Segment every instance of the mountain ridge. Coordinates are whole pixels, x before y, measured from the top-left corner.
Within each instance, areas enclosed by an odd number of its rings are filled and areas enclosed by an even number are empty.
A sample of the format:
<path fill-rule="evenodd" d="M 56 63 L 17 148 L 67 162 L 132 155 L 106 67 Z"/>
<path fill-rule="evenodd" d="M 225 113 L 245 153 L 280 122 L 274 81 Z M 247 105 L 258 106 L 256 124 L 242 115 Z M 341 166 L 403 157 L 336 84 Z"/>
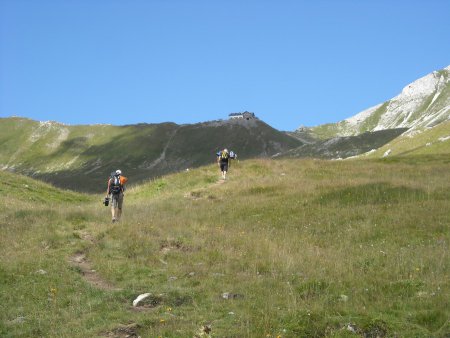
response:
<path fill-rule="evenodd" d="M 359 113 L 353 116 L 336 123 L 325 124 L 314 127 L 306 128 L 313 134 L 322 139 L 330 138 L 340 136 L 354 136 L 366 132 L 371 132 L 388 129 L 403 128 L 407 128 L 411 131 L 418 129 L 432 127 L 444 121 L 450 119 L 450 65 L 440 70 L 434 71 L 405 86 L 399 94 L 393 98 L 377 105 L 366 109 Z"/>
<path fill-rule="evenodd" d="M 201 122 L 194 124 L 179 124 L 168 122 L 155 124 L 143 123 L 118 126 L 109 124 L 69 125 L 54 121 L 41 122 L 19 117 L 0 118 L 0 141 L 2 148 L 0 155 L 0 168 L 38 178 L 60 187 L 81 191 L 100 192 L 110 171 L 120 168 L 134 179 L 137 183 L 167 174 L 213 163 L 218 150 L 226 147 L 236 152 L 240 159 L 263 157 L 307 157 L 333 159 L 346 158 L 359 155 L 379 148 L 403 134 L 414 135 L 422 130 L 436 126 L 450 119 L 450 65 L 442 70 L 433 72 L 404 87 L 400 94 L 391 99 L 363 111 L 354 116 L 334 124 L 327 124 L 311 128 L 303 127 L 293 132 L 278 131 L 253 115 L 250 119 L 239 118 Z M 448 137 L 443 134 L 435 137 Z M 446 133 L 445 127 L 441 132 Z"/>
<path fill-rule="evenodd" d="M 47 181 L 59 187 L 82 191 L 98 192 L 104 189 L 104 182 L 111 171 L 120 168 L 134 179 L 136 183 L 174 172 L 204 165 L 215 161 L 215 153 L 220 149 L 226 147 L 236 152 L 240 158 L 269 157 L 279 152 L 283 152 L 300 145 L 301 141 L 275 129 L 258 119 L 248 120 L 231 119 L 179 125 L 171 122 L 156 124 L 142 124 L 120 126 L 106 125 L 77 125 L 71 126 L 55 122 L 39 122 L 24 118 L 0 118 L 0 142 L 3 146 L 0 155 L 0 168 L 24 174 Z"/>

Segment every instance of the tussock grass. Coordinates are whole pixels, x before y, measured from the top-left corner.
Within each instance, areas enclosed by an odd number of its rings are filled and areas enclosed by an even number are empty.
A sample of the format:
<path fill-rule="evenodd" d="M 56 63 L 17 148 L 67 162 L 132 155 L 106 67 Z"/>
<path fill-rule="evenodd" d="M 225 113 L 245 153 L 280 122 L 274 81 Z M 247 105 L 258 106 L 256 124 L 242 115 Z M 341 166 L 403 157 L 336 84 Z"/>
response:
<path fill-rule="evenodd" d="M 432 161 L 362 161 L 256 160 L 233 163 L 227 181 L 221 184 L 217 167 L 209 166 L 150 181 L 126 192 L 123 222 L 109 224 L 109 210 L 101 205 L 101 197 L 58 191 L 60 198 L 36 198 L 30 201 L 21 190 L 20 180 L 27 180 L 29 186 L 39 183 L 11 175 L 7 180 L 14 189 L 1 186 L 7 197 L 2 200 L 0 252 L 1 312 L 1 336 L 44 336 L 67 337 L 105 336 L 130 323 L 137 323 L 136 333 L 144 337 L 193 337 L 203 325 L 211 325 L 212 336 L 221 337 L 411 337 L 444 337 L 449 334 L 449 206 L 450 195 L 448 163 L 439 158 Z M 83 252 L 99 275 L 122 290 L 116 291 L 101 290 L 89 285 L 67 259 L 76 252 Z M 153 293 L 144 311 L 134 311 L 131 304 L 135 296 L 146 292 Z M 50 186 L 41 185 L 44 195 L 57 194 Z"/>

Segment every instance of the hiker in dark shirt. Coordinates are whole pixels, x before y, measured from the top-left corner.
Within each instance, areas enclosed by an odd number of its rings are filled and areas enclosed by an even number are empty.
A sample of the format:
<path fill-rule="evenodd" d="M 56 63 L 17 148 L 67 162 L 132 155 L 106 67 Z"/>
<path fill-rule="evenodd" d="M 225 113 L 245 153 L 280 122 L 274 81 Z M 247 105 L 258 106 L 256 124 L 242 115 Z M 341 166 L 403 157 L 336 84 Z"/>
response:
<path fill-rule="evenodd" d="M 218 166 L 219 166 L 223 180 L 226 180 L 226 176 L 229 166 L 230 162 L 231 161 L 229 160 L 234 158 L 234 153 L 232 152 L 228 152 L 228 148 L 227 150 L 226 148 L 216 153 Z"/>

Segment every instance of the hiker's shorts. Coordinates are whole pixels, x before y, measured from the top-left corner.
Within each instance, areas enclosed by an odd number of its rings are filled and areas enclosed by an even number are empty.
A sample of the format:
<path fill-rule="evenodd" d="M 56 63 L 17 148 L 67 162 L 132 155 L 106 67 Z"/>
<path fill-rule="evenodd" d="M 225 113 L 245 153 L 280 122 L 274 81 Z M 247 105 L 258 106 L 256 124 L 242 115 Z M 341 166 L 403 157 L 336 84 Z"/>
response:
<path fill-rule="evenodd" d="M 111 194 L 111 208 L 115 208 L 122 209 L 123 201 L 123 192 L 122 192 L 118 194 Z"/>
<path fill-rule="evenodd" d="M 221 171 L 228 171 L 228 162 L 220 162 L 220 167 Z"/>

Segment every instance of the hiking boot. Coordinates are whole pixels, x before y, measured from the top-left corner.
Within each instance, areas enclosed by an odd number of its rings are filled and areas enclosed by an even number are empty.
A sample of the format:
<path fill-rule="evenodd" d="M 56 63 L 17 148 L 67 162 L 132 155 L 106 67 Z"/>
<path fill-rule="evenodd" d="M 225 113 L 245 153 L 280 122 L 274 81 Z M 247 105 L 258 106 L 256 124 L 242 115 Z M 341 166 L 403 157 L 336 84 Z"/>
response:
<path fill-rule="evenodd" d="M 115 223 L 116 221 L 116 219 L 114 217 L 112 220 L 112 223 Z"/>

